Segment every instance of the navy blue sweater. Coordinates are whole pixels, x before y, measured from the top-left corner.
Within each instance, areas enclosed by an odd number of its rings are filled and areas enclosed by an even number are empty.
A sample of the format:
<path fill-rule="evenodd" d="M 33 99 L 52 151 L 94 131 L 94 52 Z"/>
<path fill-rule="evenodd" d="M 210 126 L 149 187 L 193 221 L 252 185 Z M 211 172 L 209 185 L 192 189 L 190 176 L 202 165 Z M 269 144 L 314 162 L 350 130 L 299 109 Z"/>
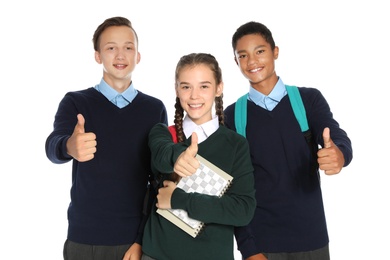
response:
<path fill-rule="evenodd" d="M 238 248 L 245 257 L 262 252 L 297 252 L 314 250 L 324 246 L 329 242 L 318 171 L 313 173 L 310 168 L 313 158 L 295 117 L 288 96 L 285 96 L 273 111 L 267 111 L 248 100 L 247 111 L 247 125 L 246 132 L 254 170 L 257 206 L 254 218 L 248 226 L 241 228 L 237 228 L 235 232 Z M 350 140 L 334 118 L 329 106 L 325 99 L 317 89 L 311 88 L 299 88 L 306 110 L 309 126 L 317 144 L 323 145 L 322 133 L 325 127 L 329 127 L 332 139 L 344 155 L 346 167 L 352 159 L 352 149 Z M 235 130 L 234 119 L 235 103 L 225 109 L 225 122 L 228 127 Z"/>
<path fill-rule="evenodd" d="M 81 113 L 85 119 L 85 131 L 96 133 L 97 150 L 92 160 L 81 163 L 73 159 L 71 195 L 71 200 L 68 210 L 68 239 L 78 243 L 97 245 L 118 245 L 129 244 L 142 241 L 142 215 L 143 202 L 148 180 L 148 176 L 151 172 L 150 165 L 150 151 L 148 147 L 148 135 L 151 128 L 158 122 L 167 123 L 167 114 L 164 104 L 158 99 L 139 92 L 131 104 L 121 109 L 114 105 L 93 87 L 85 90 L 67 93 L 60 103 L 55 117 L 54 130 L 48 137 L 46 143 L 46 155 L 54 163 L 66 163 L 72 159 L 66 152 L 66 142 L 73 132 L 77 121 L 77 114 Z"/>

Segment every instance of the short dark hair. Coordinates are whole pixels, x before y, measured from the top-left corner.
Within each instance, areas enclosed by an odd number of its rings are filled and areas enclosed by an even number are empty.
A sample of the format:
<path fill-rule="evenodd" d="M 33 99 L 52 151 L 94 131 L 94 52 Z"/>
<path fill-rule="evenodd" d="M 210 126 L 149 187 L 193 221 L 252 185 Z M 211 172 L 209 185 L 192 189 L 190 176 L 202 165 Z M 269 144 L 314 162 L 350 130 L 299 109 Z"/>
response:
<path fill-rule="evenodd" d="M 275 43 L 271 32 L 264 24 L 258 22 L 250 21 L 240 26 L 233 35 L 232 39 L 232 43 L 233 51 L 237 50 L 236 49 L 237 41 L 241 38 L 247 35 L 252 34 L 258 34 L 262 36 L 265 40 L 266 42 L 270 44 L 272 51 L 275 47 Z"/>
<path fill-rule="evenodd" d="M 136 32 L 132 26 L 131 21 L 124 17 L 116 16 L 118 17 L 114 17 L 106 19 L 103 23 L 99 25 L 95 31 L 92 39 L 94 48 L 95 51 L 99 51 L 99 49 L 100 37 L 104 30 L 110 27 L 115 26 L 126 26 L 132 29 L 134 32 L 136 39 L 138 45 L 138 37 Z"/>

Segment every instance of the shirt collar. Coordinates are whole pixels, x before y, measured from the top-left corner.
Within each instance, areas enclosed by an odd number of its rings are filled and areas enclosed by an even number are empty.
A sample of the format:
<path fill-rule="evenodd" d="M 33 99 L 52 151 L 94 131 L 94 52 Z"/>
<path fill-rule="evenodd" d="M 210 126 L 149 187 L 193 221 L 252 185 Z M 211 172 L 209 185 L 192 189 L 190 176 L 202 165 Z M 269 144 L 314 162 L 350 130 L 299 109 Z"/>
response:
<path fill-rule="evenodd" d="M 128 102 L 132 102 L 138 92 L 134 87 L 133 83 L 131 82 L 130 86 L 122 93 L 117 92 L 117 91 L 105 82 L 103 78 L 102 78 L 99 84 L 95 86 L 95 90 L 96 89 L 103 94 L 106 98 L 112 102 L 115 98 L 117 95 L 121 94 Z"/>
<path fill-rule="evenodd" d="M 186 115 L 183 121 L 183 130 L 186 137 L 187 139 L 191 136 L 193 132 L 196 132 L 198 137 L 198 143 L 200 143 L 204 141 L 205 140 L 219 128 L 219 123 L 218 118 L 215 114 L 211 120 L 201 125 L 196 124 Z"/>
<path fill-rule="evenodd" d="M 261 107 L 270 111 L 272 111 L 280 101 L 287 93 L 285 86 L 281 79 L 279 78 L 276 84 L 269 95 L 267 96 L 258 91 L 251 86 L 249 90 L 249 93 L 248 98 L 257 105 Z"/>

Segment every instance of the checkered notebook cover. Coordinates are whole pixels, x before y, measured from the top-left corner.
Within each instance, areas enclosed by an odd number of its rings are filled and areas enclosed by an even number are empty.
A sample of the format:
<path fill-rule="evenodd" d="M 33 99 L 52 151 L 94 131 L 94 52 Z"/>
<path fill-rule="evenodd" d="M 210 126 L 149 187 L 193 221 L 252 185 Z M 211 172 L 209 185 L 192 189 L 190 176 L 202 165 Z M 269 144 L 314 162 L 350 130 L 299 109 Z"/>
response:
<path fill-rule="evenodd" d="M 181 179 L 177 185 L 178 188 L 180 188 L 189 193 L 194 192 L 220 197 L 224 194 L 231 184 L 233 177 L 199 155 L 196 156 L 201 165 L 194 174 L 188 177 Z M 204 227 L 204 223 L 198 220 L 190 218 L 185 210 L 179 209 L 171 209 L 167 210 L 163 209 L 158 209 L 157 212 L 164 217 L 195 238 Z"/>

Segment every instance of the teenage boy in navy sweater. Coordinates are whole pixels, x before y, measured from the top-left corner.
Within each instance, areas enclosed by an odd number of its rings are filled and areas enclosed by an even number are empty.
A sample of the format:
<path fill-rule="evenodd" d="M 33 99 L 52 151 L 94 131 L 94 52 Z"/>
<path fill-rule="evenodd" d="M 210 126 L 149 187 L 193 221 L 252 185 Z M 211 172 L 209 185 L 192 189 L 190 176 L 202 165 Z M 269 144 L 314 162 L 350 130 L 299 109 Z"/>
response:
<path fill-rule="evenodd" d="M 312 153 L 295 117 L 284 84 L 275 71 L 275 61 L 278 57 L 279 49 L 275 44 L 270 30 L 261 23 L 248 22 L 237 29 L 232 38 L 232 44 L 235 60 L 245 78 L 250 82 L 247 105 L 247 116 L 246 135 L 250 148 L 255 180 L 257 206 L 254 218 L 248 226 L 236 228 L 235 235 L 239 249 L 244 259 L 251 260 L 257 259 L 284 260 L 290 259 L 329 260 L 328 235 L 320 184 L 318 168 L 322 170 L 328 175 L 337 174 L 352 161 L 351 142 L 345 131 L 340 128 L 338 123 L 334 118 L 327 102 L 318 89 L 300 87 L 299 91 L 303 101 L 315 151 Z M 236 102 L 225 109 L 225 123 L 229 128 L 236 129 L 234 117 Z M 323 148 L 316 151 L 319 144 Z"/>
<path fill-rule="evenodd" d="M 46 153 L 51 162 L 59 164 L 73 161 L 72 176 L 71 199 L 68 210 L 68 233 L 63 252 L 65 260 L 140 260 L 142 251 L 141 247 L 143 227 L 143 202 L 150 172 L 150 151 L 148 147 L 148 132 L 157 123 L 167 123 L 167 114 L 165 106 L 160 100 L 145 94 L 135 88 L 132 78 L 133 71 L 140 60 L 138 49 L 138 37 L 129 20 L 122 17 L 112 17 L 104 21 L 96 30 L 93 37 L 96 62 L 103 65 L 103 77 L 98 85 L 84 90 L 67 93 L 60 103 L 55 118 L 53 131 L 48 137 L 46 143 Z"/>

